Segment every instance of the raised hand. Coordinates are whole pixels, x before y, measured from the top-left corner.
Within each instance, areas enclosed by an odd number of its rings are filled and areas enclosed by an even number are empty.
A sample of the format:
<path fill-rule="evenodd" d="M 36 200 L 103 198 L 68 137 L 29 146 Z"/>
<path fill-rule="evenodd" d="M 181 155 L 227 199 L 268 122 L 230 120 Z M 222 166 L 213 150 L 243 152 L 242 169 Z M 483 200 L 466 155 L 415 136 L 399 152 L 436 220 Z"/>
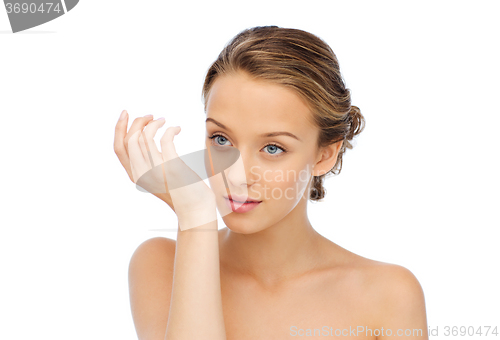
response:
<path fill-rule="evenodd" d="M 129 132 L 123 139 L 123 146 L 128 157 L 125 157 L 120 142 L 126 125 L 121 119 L 116 126 L 124 123 L 125 127 L 117 128 L 118 137 L 115 136 L 115 150 L 132 181 L 147 191 L 157 195 L 162 194 L 168 197 L 168 203 L 177 214 L 181 230 L 197 227 L 216 220 L 216 206 L 214 193 L 193 170 L 186 165 L 177 154 L 172 140 L 180 131 L 180 127 L 169 127 L 161 139 L 161 154 L 157 149 L 153 139 L 157 131 L 165 123 L 164 119 L 153 121 L 145 117 L 141 120 L 135 119 Z M 144 132 L 141 130 L 146 125 Z M 147 125 L 144 118 L 148 121 Z"/>
<path fill-rule="evenodd" d="M 154 142 L 153 138 L 159 128 L 166 122 L 162 119 L 154 120 L 152 115 L 148 115 L 143 117 L 139 117 L 134 120 L 128 132 L 127 133 L 128 119 L 128 114 L 125 109 L 120 116 L 124 118 L 119 120 L 118 121 L 115 128 L 114 147 L 115 154 L 117 155 L 120 162 L 125 169 L 130 179 L 133 183 L 137 182 L 138 176 L 134 181 L 134 175 L 131 166 L 128 148 L 130 138 L 138 131 L 142 132 L 146 126 L 145 132 L 141 134 L 139 141 L 141 149 L 145 150 L 144 154 L 145 154 L 149 157 L 146 145 L 146 142 L 150 149 L 154 164 L 159 164 L 163 162 L 162 156 L 158 151 Z M 163 186 L 163 190 L 147 190 L 148 183 L 140 183 L 145 186 L 143 188 L 157 197 L 166 203 L 175 211 L 168 189 L 168 187 Z"/>

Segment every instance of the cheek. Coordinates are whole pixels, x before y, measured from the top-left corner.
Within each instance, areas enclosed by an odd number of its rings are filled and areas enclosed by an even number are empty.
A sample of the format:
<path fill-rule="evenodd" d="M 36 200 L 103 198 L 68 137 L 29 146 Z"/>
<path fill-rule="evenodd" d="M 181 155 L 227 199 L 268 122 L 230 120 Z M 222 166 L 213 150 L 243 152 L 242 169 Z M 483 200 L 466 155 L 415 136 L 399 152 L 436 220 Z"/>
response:
<path fill-rule="evenodd" d="M 309 171 L 305 165 L 301 168 L 289 169 L 285 170 L 280 169 L 272 171 L 268 171 L 261 174 L 261 180 L 259 184 L 259 190 L 265 195 L 265 199 L 280 200 L 289 200 L 296 203 L 302 197 L 304 192 L 307 188 L 311 175 L 311 171 Z"/>
<path fill-rule="evenodd" d="M 289 177 L 286 182 L 282 183 L 287 187 L 282 190 L 284 190 L 285 198 L 294 202 L 298 202 L 302 197 L 304 192 L 307 188 L 310 180 L 311 174 L 309 170 L 308 172 L 305 168 L 295 170 L 294 174 Z"/>

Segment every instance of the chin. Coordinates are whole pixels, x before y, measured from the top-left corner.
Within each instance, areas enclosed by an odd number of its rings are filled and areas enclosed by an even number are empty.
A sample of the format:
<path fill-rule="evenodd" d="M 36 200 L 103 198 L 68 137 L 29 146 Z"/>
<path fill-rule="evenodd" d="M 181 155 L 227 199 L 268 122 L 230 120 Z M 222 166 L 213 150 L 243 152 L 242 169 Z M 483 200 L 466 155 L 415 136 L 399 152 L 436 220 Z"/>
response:
<path fill-rule="evenodd" d="M 244 214 L 238 214 L 234 212 L 222 217 L 225 224 L 228 229 L 235 233 L 242 234 L 254 234 L 266 228 L 259 227 L 256 226 L 262 226 L 262 222 L 258 223 L 251 219 L 243 218 Z"/>

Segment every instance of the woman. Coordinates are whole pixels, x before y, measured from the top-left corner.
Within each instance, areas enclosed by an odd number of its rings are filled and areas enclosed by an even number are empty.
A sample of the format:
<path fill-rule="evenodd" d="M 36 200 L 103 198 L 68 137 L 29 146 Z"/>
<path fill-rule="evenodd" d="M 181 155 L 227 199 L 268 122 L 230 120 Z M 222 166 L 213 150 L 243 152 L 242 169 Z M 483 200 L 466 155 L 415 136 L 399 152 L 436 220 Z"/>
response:
<path fill-rule="evenodd" d="M 318 201 L 324 197 L 323 180 L 328 173 L 340 174 L 344 151 L 352 146 L 349 142 L 364 129 L 364 119 L 358 107 L 351 105 L 350 91 L 345 87 L 335 54 L 326 43 L 314 35 L 300 30 L 266 26 L 243 30 L 227 45 L 208 71 L 203 88 L 207 130 L 206 149 L 238 150 L 243 167 L 230 167 L 225 173 L 225 178 L 214 176 L 210 181 L 213 192 L 201 183 L 196 195 L 190 194 L 198 203 L 189 207 L 189 191 L 175 198 L 168 192 L 155 194 L 175 211 L 179 219 L 177 241 L 160 237 L 147 240 L 138 247 L 130 260 L 129 281 L 132 314 L 139 339 L 287 339 L 299 336 L 317 337 L 332 336 L 362 339 L 387 339 L 394 337 L 428 339 L 423 290 L 414 275 L 406 268 L 365 258 L 348 251 L 317 233 L 307 218 L 307 200 Z M 128 113 L 124 111 L 116 127 L 114 150 L 134 183 L 134 159 L 152 160 L 155 165 L 176 157 L 173 138 L 181 130 L 177 127 L 168 128 L 161 140 L 161 152 L 157 151 L 153 140 L 154 134 L 164 123 L 164 119 L 154 120 L 149 115 L 135 119 L 127 134 Z M 222 217 L 227 227 L 218 231 L 215 207 L 231 211 Z M 164 169 L 173 177 L 175 171 Z M 192 220 L 201 216 L 204 222 Z"/>

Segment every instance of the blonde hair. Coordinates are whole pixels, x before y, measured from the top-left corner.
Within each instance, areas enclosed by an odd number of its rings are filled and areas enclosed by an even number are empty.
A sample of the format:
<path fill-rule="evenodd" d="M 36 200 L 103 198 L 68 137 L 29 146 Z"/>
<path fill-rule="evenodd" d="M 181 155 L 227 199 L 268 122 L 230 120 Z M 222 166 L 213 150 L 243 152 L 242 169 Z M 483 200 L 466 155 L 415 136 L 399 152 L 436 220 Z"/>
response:
<path fill-rule="evenodd" d="M 334 167 L 321 176 L 314 176 L 309 196 L 310 200 L 316 201 L 324 198 L 326 191 L 323 185 L 324 177 L 330 173 L 336 175 L 340 174 L 342 167 L 342 158 L 345 151 L 353 147 L 350 141 L 364 129 L 365 121 L 358 107 L 351 105 L 351 96 L 343 81 L 336 56 L 328 44 L 318 37 L 312 34 L 299 29 L 283 28 L 276 26 L 259 26 L 246 29 L 237 34 L 223 49 L 216 60 L 207 71 L 202 91 L 205 113 L 211 86 L 219 75 L 242 71 L 257 79 L 266 80 L 293 89 L 305 102 L 311 110 L 314 123 L 320 130 L 317 145 L 318 149 L 342 140 L 343 142 Z"/>

